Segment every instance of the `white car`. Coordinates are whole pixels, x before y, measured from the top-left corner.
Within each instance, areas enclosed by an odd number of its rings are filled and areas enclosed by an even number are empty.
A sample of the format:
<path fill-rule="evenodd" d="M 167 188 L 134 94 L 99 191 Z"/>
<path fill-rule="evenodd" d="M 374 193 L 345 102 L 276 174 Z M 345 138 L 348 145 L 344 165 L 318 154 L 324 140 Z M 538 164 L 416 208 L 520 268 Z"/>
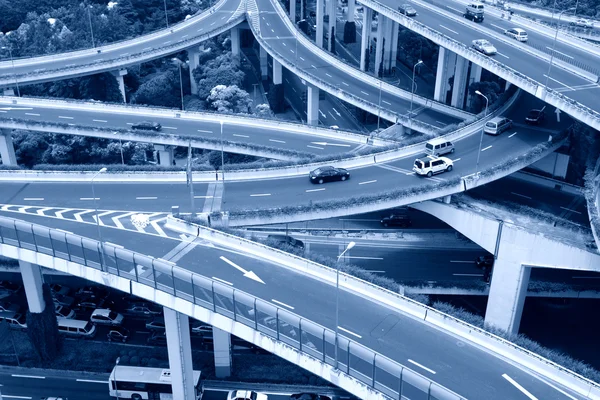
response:
<path fill-rule="evenodd" d="M 583 18 L 579 18 L 575 21 L 570 23 L 571 25 L 584 28 L 592 28 L 594 27 L 594 23 L 591 21 Z"/>
<path fill-rule="evenodd" d="M 442 157 L 426 156 L 428 157 L 420 158 L 416 159 L 413 166 L 413 170 L 417 175 L 430 177 L 436 174 L 441 173 L 446 171 L 450 172 L 453 168 L 453 162 L 450 158 Z"/>
<path fill-rule="evenodd" d="M 528 40 L 528 36 L 526 31 L 520 28 L 512 28 L 505 30 L 504 34 L 516 40 L 521 42 L 525 42 Z"/>
<path fill-rule="evenodd" d="M 121 325 L 123 321 L 123 315 L 110 310 L 111 309 L 95 309 L 92 313 L 90 320 L 92 323 L 102 325 Z"/>
<path fill-rule="evenodd" d="M 493 55 L 497 53 L 497 49 L 488 41 L 484 39 L 479 39 L 477 40 L 473 40 L 472 43 L 472 47 L 476 50 L 486 55 Z"/>
<path fill-rule="evenodd" d="M 236 390 L 232 390 L 234 391 L 229 391 L 228 395 L 227 400 L 268 400 L 268 396 L 263 393 L 252 391 Z"/>

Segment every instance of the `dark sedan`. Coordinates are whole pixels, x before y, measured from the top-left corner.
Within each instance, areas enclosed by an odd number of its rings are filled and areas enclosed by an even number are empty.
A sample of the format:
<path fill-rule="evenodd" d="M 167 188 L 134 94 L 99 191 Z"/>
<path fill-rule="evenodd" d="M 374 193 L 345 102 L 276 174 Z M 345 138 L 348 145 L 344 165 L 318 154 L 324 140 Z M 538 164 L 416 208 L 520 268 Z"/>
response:
<path fill-rule="evenodd" d="M 330 166 L 324 166 L 311 171 L 309 176 L 312 183 L 316 183 L 321 184 L 326 182 L 337 181 L 344 181 L 350 178 L 349 172 L 345 169 L 341 168 L 337 168 Z"/>
<path fill-rule="evenodd" d="M 143 122 L 136 123 L 132 125 L 132 129 L 137 130 L 149 130 L 160 131 L 162 127 L 160 123 L 148 121 L 141 121 Z"/>
<path fill-rule="evenodd" d="M 408 216 L 404 215 L 402 215 L 392 214 L 392 215 L 382 218 L 381 223 L 384 227 L 389 227 L 394 226 L 404 228 L 409 227 L 413 224 L 412 223 Z"/>
<path fill-rule="evenodd" d="M 402 14 L 406 15 L 407 16 L 413 17 L 417 15 L 417 11 L 409 4 L 403 4 L 399 6 L 398 7 L 398 11 Z"/>
<path fill-rule="evenodd" d="M 525 119 L 526 123 L 531 124 L 537 125 L 543 122 L 545 118 L 545 113 L 543 109 L 531 109 Z"/>

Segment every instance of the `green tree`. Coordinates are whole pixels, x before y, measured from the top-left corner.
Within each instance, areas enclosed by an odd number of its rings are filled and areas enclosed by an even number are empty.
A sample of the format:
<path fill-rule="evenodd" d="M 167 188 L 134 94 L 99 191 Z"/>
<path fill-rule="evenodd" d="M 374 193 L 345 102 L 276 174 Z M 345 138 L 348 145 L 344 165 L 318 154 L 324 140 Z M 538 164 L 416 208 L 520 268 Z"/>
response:
<path fill-rule="evenodd" d="M 207 99 L 207 103 L 208 107 L 222 113 L 245 113 L 243 114 L 251 113 L 252 101 L 249 94 L 235 85 L 232 86 L 218 85 L 212 89 L 210 94 Z"/>
<path fill-rule="evenodd" d="M 143 104 L 168 107 L 175 108 L 180 106 L 181 102 L 181 98 L 179 78 L 179 73 L 172 70 L 170 70 L 165 73 L 157 75 L 141 85 L 135 93 L 131 100 L 132 103 L 137 104 Z"/>
<path fill-rule="evenodd" d="M 240 68 L 240 61 L 238 57 L 234 57 L 231 53 L 227 53 L 218 56 L 201 65 L 193 71 L 193 75 L 196 80 L 198 87 L 198 96 L 202 99 L 207 99 L 213 88 L 219 85 L 230 86 L 241 86 L 245 77 L 244 73 Z"/>
<path fill-rule="evenodd" d="M 468 93 L 472 96 L 473 100 L 471 104 L 471 112 L 478 113 L 484 110 L 486 104 L 486 100 L 481 96 L 478 95 L 474 92 L 479 91 L 489 99 L 489 106 L 496 101 L 502 92 L 502 88 L 495 82 L 480 81 L 482 82 L 474 82 L 469 85 L 468 89 Z"/>
<path fill-rule="evenodd" d="M 43 298 L 45 305 L 45 309 L 40 313 L 33 313 L 28 310 L 26 315 L 27 333 L 32 345 L 36 352 L 39 358 L 43 362 L 49 362 L 55 359 L 59 353 L 62 346 L 62 339 L 58 332 L 58 328 L 53 299 L 48 284 L 43 284 L 42 288 Z"/>
<path fill-rule="evenodd" d="M 107 72 L 99 74 L 92 75 L 82 78 L 79 82 L 79 86 L 78 90 L 79 94 L 78 98 L 87 99 L 91 99 L 109 102 L 121 102 L 123 99 L 120 89 L 115 77 L 111 74 Z"/>

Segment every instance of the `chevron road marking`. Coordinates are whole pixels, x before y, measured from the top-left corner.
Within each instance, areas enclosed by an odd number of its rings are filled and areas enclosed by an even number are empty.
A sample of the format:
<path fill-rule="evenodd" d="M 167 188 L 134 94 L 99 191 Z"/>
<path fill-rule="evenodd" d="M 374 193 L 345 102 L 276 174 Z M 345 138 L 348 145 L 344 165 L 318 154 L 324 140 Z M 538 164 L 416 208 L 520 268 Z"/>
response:
<path fill-rule="evenodd" d="M 44 213 L 49 210 L 54 209 L 51 207 L 44 207 L 46 208 L 42 208 L 38 210 L 37 209 L 37 214 L 41 216 L 45 216 L 45 214 Z"/>
<path fill-rule="evenodd" d="M 26 207 L 21 207 L 17 210 L 22 213 L 27 213 L 28 208 L 29 209 L 33 207 L 31 206 L 24 206 Z"/>
<path fill-rule="evenodd" d="M 101 213 L 96 216 L 96 215 L 93 216 L 95 221 L 96 219 L 98 223 L 98 224 L 102 226 L 105 226 L 105 224 L 103 223 L 101 218 L 107 215 L 109 215 L 113 213 L 115 211 L 107 211 Z"/>
<path fill-rule="evenodd" d="M 117 228 L 121 229 L 125 229 L 124 227 L 119 220 L 119 219 L 130 216 L 137 213 L 133 212 L 129 212 L 122 215 L 115 217 L 112 218 L 112 220 L 117 227 Z"/>
<path fill-rule="evenodd" d="M 56 212 L 55 213 L 56 217 L 60 219 L 65 219 L 65 216 L 64 218 L 63 213 L 70 211 L 72 211 L 75 209 L 66 209 Z"/>
<path fill-rule="evenodd" d="M 83 218 L 82 220 L 81 215 L 86 214 L 92 212 L 94 212 L 94 210 L 88 210 L 80 212 L 74 214 L 74 216 L 75 220 L 79 222 L 83 222 Z"/>
<path fill-rule="evenodd" d="M 167 217 L 164 217 L 157 220 L 152 221 L 150 222 L 151 226 L 155 229 L 160 236 L 166 236 L 165 232 L 162 229 L 158 224 L 159 222 L 167 219 Z"/>

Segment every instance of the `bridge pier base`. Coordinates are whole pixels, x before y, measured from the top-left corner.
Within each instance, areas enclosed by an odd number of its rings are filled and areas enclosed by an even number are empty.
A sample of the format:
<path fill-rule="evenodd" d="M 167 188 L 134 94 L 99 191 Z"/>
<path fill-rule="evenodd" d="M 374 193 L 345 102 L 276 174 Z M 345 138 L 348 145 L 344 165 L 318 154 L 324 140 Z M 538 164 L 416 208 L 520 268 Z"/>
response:
<path fill-rule="evenodd" d="M 0 129 L 0 156 L 3 165 L 17 165 L 17 162 L 13 143 L 11 134 L 11 130 L 5 129 Z"/>
<path fill-rule="evenodd" d="M 240 28 L 238 27 L 234 27 L 230 29 L 231 43 L 231 47 L 232 55 L 235 56 L 239 56 L 240 52 Z"/>
<path fill-rule="evenodd" d="M 369 67 L 370 54 L 371 44 L 370 35 L 371 37 L 372 19 L 372 9 L 364 6 L 363 22 L 361 44 L 361 50 L 360 69 L 363 71 L 368 71 Z"/>
<path fill-rule="evenodd" d="M 231 348 L 231 335 L 226 331 L 213 327 L 214 358 L 215 362 L 215 374 L 217 378 L 222 378 L 229 377 L 231 374 L 232 357 Z"/>
<path fill-rule="evenodd" d="M 169 166 L 173 165 L 174 160 L 173 147 L 168 145 L 154 145 L 155 148 L 158 152 L 158 161 L 159 165 L 164 166 Z"/>
<path fill-rule="evenodd" d="M 115 78 L 116 79 L 119 86 L 119 88 L 123 98 L 123 102 L 126 103 L 126 93 L 125 89 L 124 76 L 128 74 L 126 69 L 118 69 L 120 70 L 115 70 L 111 71 L 111 73 Z"/>
<path fill-rule="evenodd" d="M 307 83 L 307 124 L 317 126 L 319 122 L 319 88 Z"/>
<path fill-rule="evenodd" d="M 485 323 L 504 330 L 509 333 L 516 334 L 518 333 L 530 276 L 531 267 L 524 266 L 515 261 L 498 258 L 494 263 L 493 272 L 485 317 Z"/>
<path fill-rule="evenodd" d="M 33 313 L 42 313 L 45 309 L 46 305 L 43 296 L 43 279 L 41 270 L 41 266 L 20 260 L 19 261 L 19 265 L 27 300 L 29 311 Z"/>
<path fill-rule="evenodd" d="M 195 395 L 190 337 L 189 318 L 190 317 L 163 306 L 167 341 L 169 364 L 171 375 L 171 381 L 173 396 L 174 399 L 188 400 L 195 400 Z"/>
<path fill-rule="evenodd" d="M 316 16 L 317 20 L 316 25 L 317 25 L 316 30 L 316 44 L 319 48 L 323 48 L 323 42 L 324 20 L 324 0 L 316 0 Z"/>

